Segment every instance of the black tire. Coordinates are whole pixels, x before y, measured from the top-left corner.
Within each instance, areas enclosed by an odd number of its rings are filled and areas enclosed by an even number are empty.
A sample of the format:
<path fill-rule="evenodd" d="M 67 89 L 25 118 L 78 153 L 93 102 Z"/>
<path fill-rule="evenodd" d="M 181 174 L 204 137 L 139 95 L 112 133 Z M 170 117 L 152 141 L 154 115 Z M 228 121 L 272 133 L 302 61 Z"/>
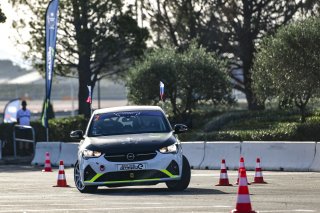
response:
<path fill-rule="evenodd" d="M 96 192 L 98 187 L 96 186 L 86 186 L 82 183 L 80 175 L 79 165 L 78 161 L 77 161 L 74 168 L 74 180 L 76 188 L 82 193 L 94 193 Z"/>
<path fill-rule="evenodd" d="M 169 190 L 176 191 L 181 191 L 185 190 L 188 186 L 190 182 L 191 176 L 191 172 L 190 165 L 186 157 L 184 156 L 183 155 L 183 159 L 182 172 L 181 179 L 177 181 L 170 181 L 166 182 L 166 184 Z"/>

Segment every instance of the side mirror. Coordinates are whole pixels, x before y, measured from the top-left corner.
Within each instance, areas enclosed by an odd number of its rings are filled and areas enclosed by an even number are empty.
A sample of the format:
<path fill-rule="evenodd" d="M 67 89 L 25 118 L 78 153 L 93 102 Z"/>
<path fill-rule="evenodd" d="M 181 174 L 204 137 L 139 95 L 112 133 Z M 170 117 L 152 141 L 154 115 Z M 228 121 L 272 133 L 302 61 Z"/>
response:
<path fill-rule="evenodd" d="M 73 131 L 70 133 L 70 137 L 74 139 L 81 139 L 79 140 L 83 139 L 83 131 L 81 130 L 76 130 L 74 131 Z"/>
<path fill-rule="evenodd" d="M 182 124 L 177 124 L 175 125 L 174 126 L 174 134 L 177 134 L 186 132 L 188 129 L 188 127 L 186 125 Z"/>

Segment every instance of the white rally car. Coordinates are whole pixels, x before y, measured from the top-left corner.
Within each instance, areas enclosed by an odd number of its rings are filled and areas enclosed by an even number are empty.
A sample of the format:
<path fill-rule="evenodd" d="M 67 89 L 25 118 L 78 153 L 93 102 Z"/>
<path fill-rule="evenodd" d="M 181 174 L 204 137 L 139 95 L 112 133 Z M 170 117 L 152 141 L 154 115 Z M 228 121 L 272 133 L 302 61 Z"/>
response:
<path fill-rule="evenodd" d="M 159 183 L 164 182 L 170 190 L 183 190 L 188 187 L 190 180 L 190 166 L 188 160 L 183 155 L 180 142 L 175 135 L 186 131 L 187 127 L 181 124 L 177 124 L 172 128 L 161 108 L 153 106 L 127 106 L 125 107 L 120 107 L 101 109 L 94 111 L 86 130 L 85 134 L 80 130 L 72 131 L 70 137 L 81 139 L 78 154 L 78 160 L 75 166 L 74 173 L 74 179 L 77 189 L 81 192 L 87 192 L 91 193 L 96 191 L 98 186 L 104 186 L 113 187 L 135 185 L 153 185 Z"/>

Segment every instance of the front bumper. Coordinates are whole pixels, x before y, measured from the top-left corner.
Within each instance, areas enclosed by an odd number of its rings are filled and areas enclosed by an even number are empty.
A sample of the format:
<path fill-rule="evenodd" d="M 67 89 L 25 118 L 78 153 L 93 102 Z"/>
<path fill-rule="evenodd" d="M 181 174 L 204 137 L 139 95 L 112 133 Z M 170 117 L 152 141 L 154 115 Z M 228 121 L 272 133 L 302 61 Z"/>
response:
<path fill-rule="evenodd" d="M 105 185 L 109 186 L 126 185 L 133 185 L 156 184 L 160 182 L 164 182 L 176 180 L 180 180 L 182 171 L 182 153 L 180 152 L 173 154 L 163 154 L 157 151 L 157 155 L 152 159 L 144 161 L 126 162 L 111 162 L 107 160 L 103 155 L 97 158 L 93 158 L 85 159 L 79 156 L 79 160 L 80 172 L 81 178 L 84 185 L 96 185 L 100 186 Z M 139 170 L 140 169 L 124 171 L 119 171 L 119 166 L 124 164 L 144 164 L 146 168 Z M 105 168 L 102 172 L 101 168 Z"/>

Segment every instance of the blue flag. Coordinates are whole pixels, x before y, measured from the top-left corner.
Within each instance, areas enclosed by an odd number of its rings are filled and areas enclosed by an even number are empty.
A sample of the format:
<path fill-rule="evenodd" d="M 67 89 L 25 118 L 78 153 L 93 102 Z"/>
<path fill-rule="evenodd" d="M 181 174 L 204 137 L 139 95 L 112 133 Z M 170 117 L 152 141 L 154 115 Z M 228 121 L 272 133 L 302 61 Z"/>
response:
<path fill-rule="evenodd" d="M 54 64 L 55 50 L 56 44 L 57 30 L 58 12 L 59 0 L 52 0 L 49 4 L 46 12 L 45 19 L 46 17 L 45 24 L 45 38 L 46 44 L 45 48 L 46 54 L 45 65 L 46 87 L 46 95 L 45 99 L 43 115 L 42 120 L 42 125 L 46 128 L 48 128 L 48 121 L 47 117 L 48 109 L 50 102 L 51 90 L 53 74 Z"/>

